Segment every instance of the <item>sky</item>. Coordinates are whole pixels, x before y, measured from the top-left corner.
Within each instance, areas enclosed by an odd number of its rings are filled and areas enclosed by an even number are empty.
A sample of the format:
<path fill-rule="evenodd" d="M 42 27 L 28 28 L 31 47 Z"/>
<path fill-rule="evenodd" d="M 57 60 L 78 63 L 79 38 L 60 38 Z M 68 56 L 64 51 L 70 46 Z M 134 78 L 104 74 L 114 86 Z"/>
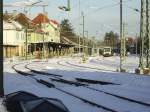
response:
<path fill-rule="evenodd" d="M 63 11 L 58 8 L 60 6 L 66 6 L 67 4 L 67 0 L 41 0 L 48 4 L 48 5 L 45 9 L 48 14 L 49 19 L 54 19 L 59 22 L 64 19 L 69 19 L 73 27 L 75 32 L 80 35 L 82 35 L 82 20 L 81 12 L 85 13 L 84 14 L 85 26 L 85 30 L 88 31 L 89 37 L 95 36 L 98 40 L 102 40 L 106 32 L 113 31 L 118 33 L 119 35 L 120 21 L 120 7 L 119 2 L 120 0 L 71 0 L 71 10 L 72 11 L 68 12 Z M 134 36 L 139 35 L 139 30 L 140 24 L 139 26 L 140 20 L 140 13 L 133 10 L 133 8 L 140 9 L 140 0 L 123 0 L 123 21 L 125 24 L 125 35 L 128 36 Z M 41 7 L 31 7 L 29 12 L 29 7 L 25 8 L 28 12 L 29 17 L 33 18 L 39 13 L 43 12 L 43 8 Z M 13 10 L 17 10 L 17 12 L 23 12 L 24 10 L 24 5 L 20 5 L 22 6 L 18 8 L 14 7 L 4 7 L 3 11 L 13 12 Z M 12 3 L 16 4 L 16 2 L 24 2 L 24 1 L 29 2 L 34 2 L 39 0 L 22 0 L 22 1 L 18 0 L 3 0 L 3 4 L 12 4 Z M 80 1 L 80 5 L 79 6 L 79 1 Z M 42 4 L 42 1 L 41 3 L 38 4 Z"/>

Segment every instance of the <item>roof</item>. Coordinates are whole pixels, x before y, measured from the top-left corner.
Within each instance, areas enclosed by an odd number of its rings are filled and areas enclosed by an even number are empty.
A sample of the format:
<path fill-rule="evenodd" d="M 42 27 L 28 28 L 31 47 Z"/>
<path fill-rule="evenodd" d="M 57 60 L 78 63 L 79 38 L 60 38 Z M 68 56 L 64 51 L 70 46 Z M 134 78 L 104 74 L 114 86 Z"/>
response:
<path fill-rule="evenodd" d="M 6 13 L 4 14 L 3 15 L 3 20 L 8 21 L 15 21 L 19 23 L 24 27 L 28 27 L 28 28 L 32 29 L 36 27 L 32 22 L 24 13 L 20 13 L 16 15 L 17 14 L 10 13 Z"/>
<path fill-rule="evenodd" d="M 3 21 L 3 29 L 5 30 L 6 29 L 10 29 L 15 30 L 17 28 L 10 22 Z"/>
<path fill-rule="evenodd" d="M 26 25 L 30 24 L 30 19 L 26 17 L 26 15 L 22 13 L 19 13 L 15 18 L 16 22 L 17 21 L 24 26 L 28 26 Z"/>
<path fill-rule="evenodd" d="M 59 27 L 59 23 L 55 20 L 50 20 L 49 22 L 54 25 L 54 26 Z"/>
<path fill-rule="evenodd" d="M 8 20 L 11 18 L 12 20 L 14 16 L 13 13 L 4 13 L 3 16 L 3 20 L 7 21 Z"/>
<path fill-rule="evenodd" d="M 17 22 L 12 20 L 13 21 L 3 21 L 3 29 L 6 30 L 6 29 L 9 30 L 17 30 L 15 29 L 21 30 L 23 28 L 22 25 Z"/>
<path fill-rule="evenodd" d="M 39 14 L 31 21 L 35 24 L 48 23 L 49 23 L 49 20 L 47 16 L 41 13 Z"/>
<path fill-rule="evenodd" d="M 78 44 L 74 42 L 67 38 L 63 36 L 61 36 L 60 41 L 61 39 L 61 43 L 69 44 L 76 45 Z"/>

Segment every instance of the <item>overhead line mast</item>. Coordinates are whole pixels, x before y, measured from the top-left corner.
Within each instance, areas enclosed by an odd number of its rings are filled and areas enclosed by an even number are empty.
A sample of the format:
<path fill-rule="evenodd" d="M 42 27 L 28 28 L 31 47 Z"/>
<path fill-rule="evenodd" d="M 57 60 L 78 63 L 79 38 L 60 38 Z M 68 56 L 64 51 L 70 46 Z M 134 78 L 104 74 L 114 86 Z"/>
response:
<path fill-rule="evenodd" d="M 145 40 L 148 40 L 147 51 L 147 63 L 146 67 L 150 69 L 150 1 L 148 0 L 146 0 L 146 37 L 147 39 Z"/>
<path fill-rule="evenodd" d="M 141 0 L 141 19 L 140 19 L 140 58 L 139 58 L 139 67 L 141 72 L 143 71 L 144 68 L 144 65 L 143 65 L 143 54 L 145 53 L 143 51 L 144 50 L 144 0 Z M 141 70 L 142 70 L 142 71 Z"/>

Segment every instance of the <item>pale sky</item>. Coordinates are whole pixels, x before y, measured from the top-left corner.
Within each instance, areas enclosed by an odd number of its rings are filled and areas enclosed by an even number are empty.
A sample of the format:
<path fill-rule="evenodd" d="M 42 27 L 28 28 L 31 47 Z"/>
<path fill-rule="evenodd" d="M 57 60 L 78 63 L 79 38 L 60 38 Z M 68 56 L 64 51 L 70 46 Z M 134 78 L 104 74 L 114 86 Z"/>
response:
<path fill-rule="evenodd" d="M 80 13 L 84 11 L 85 17 L 85 30 L 87 30 L 88 31 L 90 36 L 94 36 L 98 39 L 103 39 L 104 34 L 112 30 L 119 33 L 120 15 L 120 10 L 119 1 L 121 0 L 80 0 Z M 71 0 L 71 10 L 70 12 L 66 12 L 59 9 L 58 8 L 59 6 L 63 6 L 67 4 L 67 0 L 41 0 L 44 1 L 49 5 L 46 8 L 46 12 L 48 12 L 48 16 L 50 19 L 54 19 L 58 21 L 59 23 L 63 18 L 68 18 L 72 24 L 74 29 L 76 33 L 81 34 L 82 34 L 82 18 L 79 19 L 79 0 Z M 123 20 L 126 24 L 125 29 L 125 34 L 129 36 L 135 36 L 137 32 L 138 35 L 139 33 L 139 29 L 140 13 L 134 11 L 132 8 L 135 8 L 140 9 L 140 0 L 123 0 Z M 35 17 L 37 13 L 41 13 L 43 11 L 42 7 L 32 7 L 30 11 L 30 15 L 31 17 Z M 4 7 L 3 11 L 7 10 L 10 12 L 14 11 L 12 10 L 16 10 L 19 12 L 23 12 L 24 8 L 23 6 L 18 8 L 13 7 L 9 8 L 10 7 Z M 3 0 L 3 4 L 14 3 L 20 1 L 18 2 L 27 1 L 39 1 L 37 0 L 21 0 L 23 1 L 17 0 Z M 80 24 L 79 26 L 79 22 L 80 20 Z"/>

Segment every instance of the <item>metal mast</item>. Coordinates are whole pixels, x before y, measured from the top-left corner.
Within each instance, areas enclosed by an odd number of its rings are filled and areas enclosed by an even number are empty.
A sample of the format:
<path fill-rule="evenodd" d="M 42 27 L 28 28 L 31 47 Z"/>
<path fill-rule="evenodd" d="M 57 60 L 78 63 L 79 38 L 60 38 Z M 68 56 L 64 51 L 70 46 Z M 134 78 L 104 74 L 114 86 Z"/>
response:
<path fill-rule="evenodd" d="M 148 50 L 147 55 L 147 63 L 146 67 L 149 68 L 150 68 L 150 61 L 149 63 L 150 59 L 150 1 L 148 0 L 146 0 L 146 37 L 147 39 L 145 40 L 148 40 L 148 44 L 147 49 Z"/>
<path fill-rule="evenodd" d="M 85 43 L 84 32 L 85 32 L 84 29 L 84 13 L 82 11 L 83 22 L 82 20 L 83 24 L 82 22 L 83 27 L 83 31 L 82 35 L 83 39 L 83 53 L 85 53 Z"/>
<path fill-rule="evenodd" d="M 120 71 L 122 71 L 122 65 L 123 59 L 124 51 L 123 47 L 124 49 L 123 42 L 123 36 L 122 25 L 123 27 L 122 22 L 122 0 L 120 0 Z"/>
<path fill-rule="evenodd" d="M 140 26 L 140 52 L 139 65 L 140 70 L 143 70 L 144 66 L 143 68 L 143 58 L 144 44 L 144 0 L 141 0 L 141 13 Z"/>
<path fill-rule="evenodd" d="M 3 96 L 4 95 L 3 82 L 3 37 L 2 39 L 3 33 L 3 29 L 1 24 L 0 29 L 0 35 L 1 33 L 0 44 L 1 45 L 0 48 L 1 53 L 0 54 L 0 96 Z M 0 11 L 3 12 L 3 8 L 2 4 L 3 4 L 1 0 Z M 2 15 L 1 13 L 0 18 L 4 18 L 3 17 L 3 13 Z M 0 23 L 3 24 L 2 21 L 3 23 L 2 19 L 0 21 Z"/>
<path fill-rule="evenodd" d="M 44 32 L 43 33 L 43 50 L 42 48 L 43 56 L 43 60 L 45 56 L 45 46 L 44 41 L 45 35 L 44 37 L 45 33 L 45 22 L 46 24 L 45 18 L 46 14 L 45 16 L 45 6 L 43 4 L 43 26 L 42 27 Z"/>
<path fill-rule="evenodd" d="M 79 39 L 78 37 L 79 43 L 78 42 L 79 45 L 79 55 L 81 51 L 80 50 L 81 50 L 80 43 L 80 0 L 79 1 Z"/>

